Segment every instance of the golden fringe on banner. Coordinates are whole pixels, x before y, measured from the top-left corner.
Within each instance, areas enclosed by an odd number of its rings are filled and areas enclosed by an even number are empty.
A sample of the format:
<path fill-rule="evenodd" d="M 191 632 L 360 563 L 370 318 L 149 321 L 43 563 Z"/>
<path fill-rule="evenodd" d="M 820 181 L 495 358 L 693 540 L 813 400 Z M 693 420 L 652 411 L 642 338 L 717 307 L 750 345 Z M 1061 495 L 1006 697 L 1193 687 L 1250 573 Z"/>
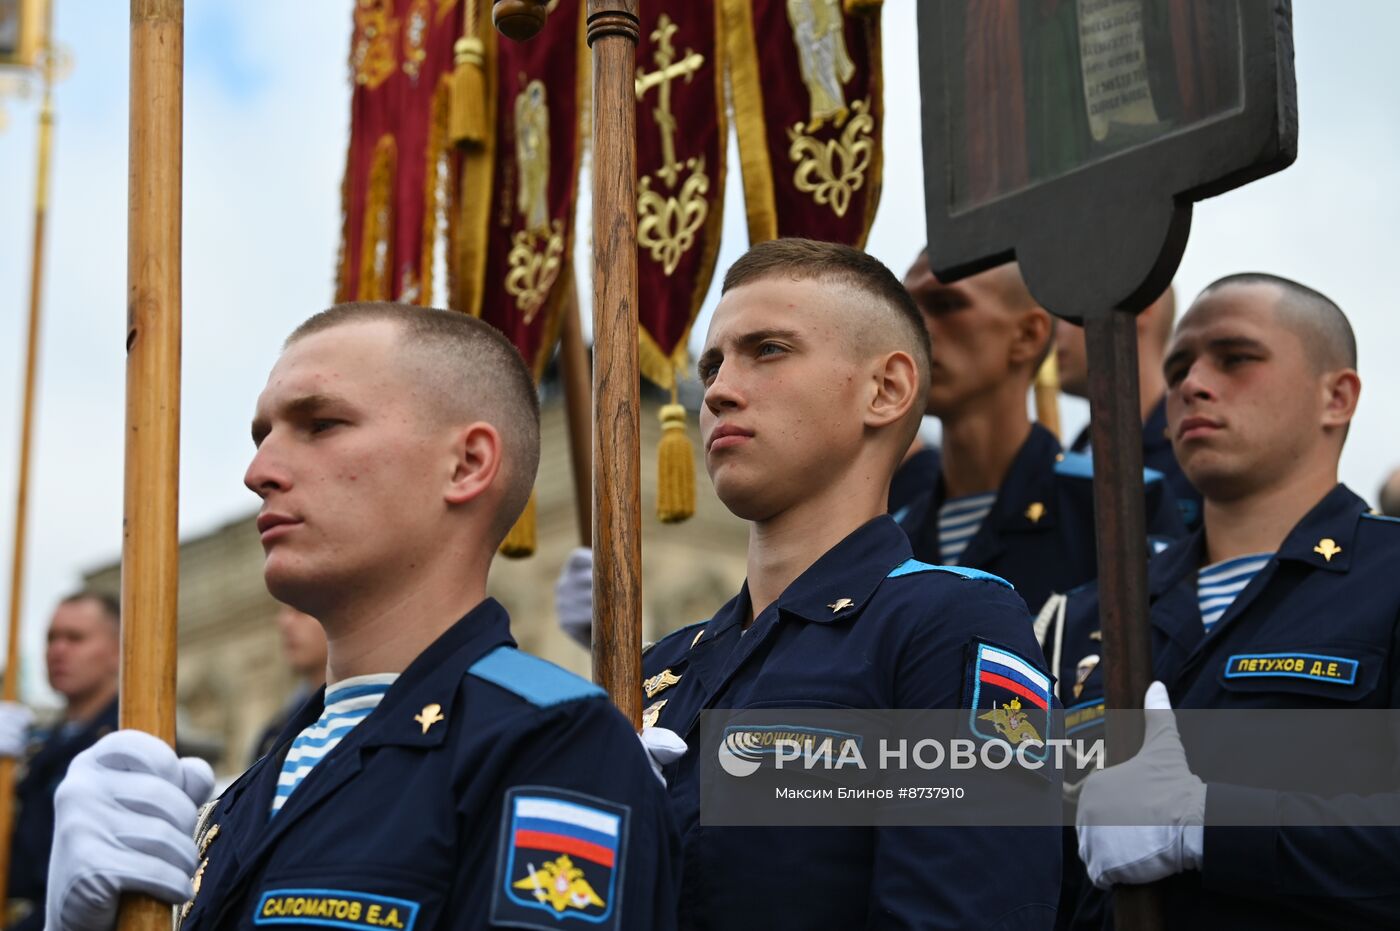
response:
<path fill-rule="evenodd" d="M 766 129 L 756 42 L 754 34 L 750 0 L 722 0 L 725 20 L 723 33 L 727 38 L 729 66 L 732 75 L 731 86 L 736 125 L 739 129 L 739 146 L 750 242 L 757 243 L 777 237 L 776 201 L 772 180 L 772 168 L 766 141 Z"/>
<path fill-rule="evenodd" d="M 447 255 L 452 255 L 453 228 L 455 219 L 452 209 L 451 148 L 448 129 L 452 102 L 452 78 L 445 74 L 440 79 L 431 101 L 427 141 L 425 149 L 424 206 L 421 235 L 418 304 L 431 307 L 434 303 L 433 282 L 440 216 L 446 218 Z M 448 177 L 444 180 L 440 172 L 444 158 L 448 161 Z M 448 293 L 451 294 L 452 264 L 448 262 Z M 448 301 L 447 294 L 441 300 Z"/>
<path fill-rule="evenodd" d="M 393 197 L 396 172 L 396 145 L 393 136 L 385 133 L 376 143 L 367 189 L 361 239 L 359 284 L 357 298 L 361 301 L 391 300 L 390 286 L 392 275 L 392 264 L 386 257 L 391 245 L 389 237 L 393 227 Z M 382 242 L 384 253 L 379 247 Z"/>
<path fill-rule="evenodd" d="M 882 34 L 880 30 L 869 30 L 867 34 L 867 45 L 871 69 L 874 77 L 872 86 L 873 114 L 876 118 L 880 140 L 875 156 L 868 170 L 866 183 L 869 194 L 867 198 L 862 233 L 854 247 L 864 251 L 882 195 L 885 148 L 885 114 L 883 102 L 884 84 L 882 49 Z M 878 11 L 881 0 L 845 0 L 847 13 L 869 14 Z"/>

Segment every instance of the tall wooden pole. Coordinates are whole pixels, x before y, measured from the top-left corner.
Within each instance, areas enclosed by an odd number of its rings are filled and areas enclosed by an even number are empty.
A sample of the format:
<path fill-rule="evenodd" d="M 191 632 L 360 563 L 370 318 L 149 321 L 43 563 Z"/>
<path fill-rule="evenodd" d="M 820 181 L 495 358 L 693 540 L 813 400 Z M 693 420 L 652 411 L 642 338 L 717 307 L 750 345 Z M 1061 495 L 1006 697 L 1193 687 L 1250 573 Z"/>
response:
<path fill-rule="evenodd" d="M 147 731 L 173 744 L 175 733 L 175 694 L 178 546 L 178 455 L 180 398 L 182 110 L 183 88 L 183 0 L 131 0 L 127 363 L 125 488 L 122 565 L 122 656 L 120 702 L 120 726 Z M 169 931 L 170 908 L 148 897 L 124 897 L 119 924 L 121 931 Z"/>
<path fill-rule="evenodd" d="M 593 163 L 594 321 L 593 396 L 594 405 L 593 488 L 594 611 L 593 640 L 594 676 L 635 726 L 640 726 L 641 704 L 640 467 L 640 400 L 637 305 L 634 54 L 640 37 L 637 0 L 587 0 L 587 41 L 592 51 L 593 95 Z M 492 17 L 498 29 L 512 39 L 525 40 L 535 35 L 544 24 L 547 6 L 544 0 L 496 0 Z"/>
<path fill-rule="evenodd" d="M 43 13 L 42 96 L 38 127 L 38 144 L 31 273 L 19 458 L 9 600 L 6 665 L 0 699 L 8 703 L 17 701 L 21 666 L 20 639 L 23 588 L 26 556 L 29 476 L 31 460 L 42 290 L 43 257 L 52 148 L 53 113 L 52 92 L 55 58 L 52 36 L 52 0 L 46 0 Z M 8 901 L 8 881 L 13 827 L 15 759 L 0 757 L 0 905 Z"/>
<path fill-rule="evenodd" d="M 1086 318 L 1085 329 L 1092 444 L 1094 452 L 1094 486 L 1102 640 L 1108 707 L 1112 709 L 1141 708 L 1145 691 L 1153 676 L 1148 622 L 1147 551 L 1136 323 L 1133 314 L 1116 311 Z M 1114 903 L 1115 925 L 1121 931 L 1154 931 L 1163 927 L 1158 889 L 1148 886 L 1116 886 Z M 1109 763 L 1119 763 L 1136 753 L 1141 744 L 1142 729 L 1127 726 L 1126 716 L 1109 718 Z"/>
<path fill-rule="evenodd" d="M 592 50 L 594 90 L 593 98 L 594 388 L 594 676 L 636 727 L 640 725 L 641 706 L 640 399 L 638 343 L 636 205 L 635 54 L 640 35 L 637 0 L 587 0 L 587 40 Z"/>

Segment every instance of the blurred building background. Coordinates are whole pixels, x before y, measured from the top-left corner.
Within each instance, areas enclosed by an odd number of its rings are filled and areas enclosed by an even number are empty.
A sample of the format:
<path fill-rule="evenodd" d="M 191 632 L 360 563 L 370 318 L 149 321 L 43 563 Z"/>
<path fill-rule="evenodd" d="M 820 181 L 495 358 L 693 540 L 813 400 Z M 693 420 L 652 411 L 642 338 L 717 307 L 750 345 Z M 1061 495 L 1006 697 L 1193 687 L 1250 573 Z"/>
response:
<path fill-rule="evenodd" d="M 181 745 L 210 759 L 221 778 L 235 775 L 247 766 L 250 750 L 265 724 L 285 705 L 296 684 L 283 658 L 274 617 L 278 608 L 262 582 L 263 553 L 255 526 L 256 508 L 208 533 L 182 541 L 180 552 L 178 695 Z M 695 417 L 688 428 L 697 450 L 697 507 L 695 517 L 679 525 L 661 525 L 655 518 L 655 452 L 660 433 L 658 395 L 644 395 L 642 418 L 643 606 L 644 640 L 651 641 L 683 625 L 707 618 L 739 589 L 744 577 L 747 525 L 733 517 L 717 500 L 705 475 Z M 545 382 L 542 393 L 542 459 L 536 487 L 538 548 L 534 556 L 520 560 L 496 559 L 488 589 L 511 613 L 513 633 L 521 648 L 589 677 L 590 655 L 558 630 L 553 598 L 555 580 L 569 552 L 578 542 L 564 406 L 555 382 Z M 115 561 L 84 573 L 86 588 L 117 594 L 121 569 Z"/>

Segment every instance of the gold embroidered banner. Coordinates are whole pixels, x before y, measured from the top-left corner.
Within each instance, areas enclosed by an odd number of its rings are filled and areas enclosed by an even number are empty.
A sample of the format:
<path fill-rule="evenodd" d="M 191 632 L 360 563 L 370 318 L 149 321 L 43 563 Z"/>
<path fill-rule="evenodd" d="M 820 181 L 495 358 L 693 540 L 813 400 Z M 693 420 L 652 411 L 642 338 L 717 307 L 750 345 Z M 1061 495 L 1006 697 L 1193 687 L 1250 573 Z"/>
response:
<path fill-rule="evenodd" d="M 434 294 L 434 256 L 440 251 L 449 255 L 457 158 L 446 135 L 453 44 L 462 32 L 458 0 L 356 0 L 350 60 L 353 82 L 350 140 L 342 189 L 342 229 L 336 283 L 336 300 L 397 300 L 418 304 L 446 303 L 450 284 L 450 263 L 443 262 L 448 278 Z"/>
<path fill-rule="evenodd" d="M 882 164 L 883 109 L 878 2 L 843 0 L 723 0 L 732 87 L 751 242 L 783 236 L 799 236 L 863 246 L 879 200 Z"/>
<path fill-rule="evenodd" d="M 650 0 L 642 6 L 642 36 L 638 46 L 635 85 L 637 108 L 638 303 L 640 323 L 640 360 L 642 375 L 664 388 L 673 386 L 676 370 L 686 365 L 686 340 L 712 279 L 720 240 L 725 177 L 727 131 L 723 87 L 722 35 L 718 0 Z"/>
<path fill-rule="evenodd" d="M 487 18 L 476 30 L 486 49 L 490 118 L 487 144 L 469 152 L 462 176 L 458 268 L 463 280 L 459 306 L 498 327 L 510 338 L 538 379 L 544 371 L 558 338 L 562 309 L 567 297 L 584 112 L 588 89 L 588 60 L 583 48 L 583 0 L 556 0 L 541 34 L 526 42 L 499 41 Z M 481 2 L 483 17 L 488 17 L 490 4 Z"/>

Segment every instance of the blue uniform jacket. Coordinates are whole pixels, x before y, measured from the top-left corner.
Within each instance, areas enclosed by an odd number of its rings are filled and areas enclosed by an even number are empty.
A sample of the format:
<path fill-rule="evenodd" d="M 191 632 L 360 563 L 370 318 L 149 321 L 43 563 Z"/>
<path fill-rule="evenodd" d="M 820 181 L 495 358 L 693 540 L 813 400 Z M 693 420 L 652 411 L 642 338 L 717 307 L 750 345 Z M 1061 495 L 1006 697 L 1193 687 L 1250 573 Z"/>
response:
<path fill-rule="evenodd" d="M 914 563 L 906 536 L 891 518 L 882 515 L 856 530 L 818 560 L 743 632 L 750 609 L 747 587 L 705 624 L 680 629 L 643 655 L 649 690 L 646 718 L 677 732 L 691 744 L 685 758 L 665 768 L 671 800 L 683 837 L 685 862 L 679 924 L 683 929 L 843 931 L 865 928 L 1044 929 L 1052 925 L 1060 875 L 1059 828 L 703 827 L 699 818 L 699 713 L 710 708 L 970 708 L 964 674 L 980 642 L 1011 651 L 1039 670 L 1044 668 L 1024 604 L 1003 581 L 977 571 L 937 568 Z M 1046 780 L 1045 789 L 1057 805 L 1058 785 Z"/>
<path fill-rule="evenodd" d="M 1052 433 L 1036 424 L 1018 452 L 997 493 L 993 507 L 959 559 L 959 564 L 993 573 L 1011 582 L 1032 612 L 1038 612 L 1050 593 L 1067 591 L 1097 577 L 1091 460 L 1087 455 L 1065 454 Z M 1159 474 L 1150 470 L 1145 473 L 1147 527 L 1149 535 L 1176 538 L 1185 532 Z M 947 496 L 940 478 L 918 524 L 905 523 L 917 559 L 933 563 L 939 562 L 938 512 Z"/>
<path fill-rule="evenodd" d="M 197 831 L 201 863 L 184 931 L 288 925 L 403 930 L 578 927 L 648 931 L 675 927 L 679 848 L 662 791 L 630 726 L 595 685 L 513 648 L 506 610 L 488 598 L 423 652 L 387 691 L 380 705 L 313 769 L 271 821 L 270 801 L 289 742 L 323 710 L 319 694 L 288 724 L 274 752 L 257 763 L 225 792 Z"/>
<path fill-rule="evenodd" d="M 1166 415 L 1166 400 L 1164 396 L 1153 408 L 1143 426 L 1143 458 L 1144 466 L 1162 474 L 1169 493 L 1175 501 L 1181 521 L 1187 530 L 1194 530 L 1201 522 L 1202 498 L 1181 469 L 1171 444 Z M 1076 453 L 1089 453 L 1090 431 L 1086 425 L 1070 447 Z"/>
<path fill-rule="evenodd" d="M 15 790 L 16 813 L 12 838 L 8 891 L 12 903 L 23 900 L 27 908 L 24 916 L 8 926 L 10 931 L 41 931 L 45 924 L 45 903 L 48 867 L 54 832 L 54 795 L 74 757 L 116 728 L 118 721 L 118 703 L 114 699 L 97 717 L 66 736 L 60 726 L 47 734 L 37 735 L 37 746 L 26 762 L 22 777 Z"/>
<path fill-rule="evenodd" d="M 1167 686 L 1174 708 L 1400 709 L 1400 520 L 1370 515 L 1363 500 L 1339 484 L 1292 529 L 1274 558 L 1258 573 L 1207 635 L 1199 611 L 1195 576 L 1204 559 L 1204 529 L 1155 556 L 1148 569 L 1154 676 Z M 1203 869 L 1168 881 L 1169 927 L 1249 929 L 1400 927 L 1400 828 L 1272 828 L 1206 827 Z M 1090 586 L 1069 596 L 1060 686 L 1068 736 L 1093 737 L 1102 728 L 1103 664 L 1094 665 L 1075 696 L 1076 671 L 1085 657 L 1100 655 L 1097 590 Z M 1283 812 L 1309 803 L 1309 795 L 1289 790 L 1287 773 L 1278 773 L 1270 784 L 1242 786 L 1213 782 L 1211 771 L 1196 772 L 1207 784 L 1207 823 L 1213 808 Z M 1390 759 L 1400 771 L 1400 734 L 1381 733 L 1369 759 Z M 1321 758 L 1358 759 L 1346 747 L 1311 747 Z M 1102 896 L 1096 896 L 1081 909 L 1088 916 L 1102 905 Z M 1306 656 L 1304 663 L 1260 662 L 1259 657 L 1277 660 Z"/>

